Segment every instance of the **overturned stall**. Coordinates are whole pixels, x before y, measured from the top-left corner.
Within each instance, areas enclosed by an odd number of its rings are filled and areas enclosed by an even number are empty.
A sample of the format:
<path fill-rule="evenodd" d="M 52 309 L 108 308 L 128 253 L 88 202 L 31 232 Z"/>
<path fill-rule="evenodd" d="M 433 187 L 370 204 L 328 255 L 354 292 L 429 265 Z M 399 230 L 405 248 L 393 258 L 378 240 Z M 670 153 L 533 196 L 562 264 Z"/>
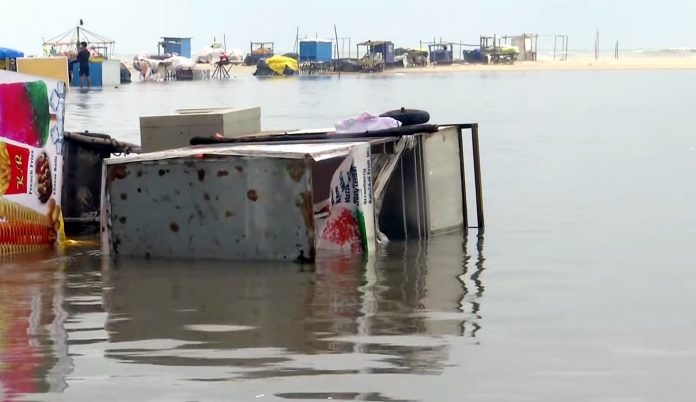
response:
<path fill-rule="evenodd" d="M 462 130 L 472 125 L 439 127 L 427 124 L 423 129 L 387 130 L 364 136 L 340 135 L 306 131 L 226 140 L 232 143 L 197 146 L 108 160 L 104 164 L 101 223 L 103 253 L 114 256 L 250 260 L 281 260 L 310 262 L 323 252 L 373 253 L 379 242 L 395 239 L 424 238 L 466 226 L 466 194 L 464 182 Z"/>

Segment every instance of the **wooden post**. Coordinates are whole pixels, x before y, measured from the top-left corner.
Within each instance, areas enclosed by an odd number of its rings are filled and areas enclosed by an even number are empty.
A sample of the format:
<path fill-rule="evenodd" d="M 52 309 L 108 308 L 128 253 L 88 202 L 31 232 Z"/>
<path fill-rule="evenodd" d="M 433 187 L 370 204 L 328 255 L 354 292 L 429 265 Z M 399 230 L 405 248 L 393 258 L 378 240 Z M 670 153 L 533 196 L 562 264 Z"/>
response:
<path fill-rule="evenodd" d="M 472 147 L 474 167 L 474 173 L 476 196 L 477 220 L 478 228 L 484 228 L 485 225 L 484 220 L 482 186 L 479 146 L 478 125 L 476 122 L 472 128 Z"/>
<path fill-rule="evenodd" d="M 295 53 L 299 54 L 299 48 L 298 50 L 299 40 L 299 26 L 297 26 L 296 31 L 296 39 L 295 41 L 293 53 Z"/>
<path fill-rule="evenodd" d="M 341 67 L 340 69 L 340 53 L 338 53 L 338 39 L 337 28 L 335 24 L 334 23 L 334 28 L 336 40 L 336 46 L 337 60 L 336 67 L 338 67 L 338 74 L 340 78 Z"/>

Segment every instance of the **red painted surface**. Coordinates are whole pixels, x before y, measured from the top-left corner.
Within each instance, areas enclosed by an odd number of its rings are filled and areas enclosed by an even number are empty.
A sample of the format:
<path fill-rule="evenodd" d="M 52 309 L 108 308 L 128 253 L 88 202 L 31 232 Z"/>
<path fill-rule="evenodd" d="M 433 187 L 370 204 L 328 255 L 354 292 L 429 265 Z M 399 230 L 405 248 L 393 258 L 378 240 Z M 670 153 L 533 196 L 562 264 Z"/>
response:
<path fill-rule="evenodd" d="M 6 148 L 8 152 L 11 175 L 8 187 L 5 194 L 27 194 L 30 184 L 28 182 L 28 166 L 30 153 L 29 149 L 17 146 L 6 144 Z"/>
<path fill-rule="evenodd" d="M 358 252 L 362 251 L 362 244 L 358 221 L 355 215 L 349 209 L 338 207 L 333 210 L 331 215 L 328 220 L 322 234 L 323 239 L 344 248 L 350 247 L 351 251 Z"/>
<path fill-rule="evenodd" d="M 11 84 L 0 84 L 0 136 L 19 142 L 37 147 L 41 147 L 41 134 L 35 124 L 34 108 L 33 108 L 24 83 L 13 83 Z"/>

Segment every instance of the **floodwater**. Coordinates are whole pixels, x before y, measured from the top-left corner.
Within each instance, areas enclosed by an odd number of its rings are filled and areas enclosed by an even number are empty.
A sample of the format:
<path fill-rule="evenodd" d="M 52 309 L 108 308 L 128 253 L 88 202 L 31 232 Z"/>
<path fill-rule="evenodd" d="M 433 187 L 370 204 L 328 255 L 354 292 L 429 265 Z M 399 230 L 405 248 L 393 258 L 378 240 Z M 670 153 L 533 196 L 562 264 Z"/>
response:
<path fill-rule="evenodd" d="M 70 94 L 66 128 L 110 133 L 124 140 L 137 141 L 138 116 L 188 107 L 261 105 L 263 129 L 331 126 L 337 119 L 366 111 L 380 112 L 402 106 L 429 109 L 435 122 L 480 122 L 486 233 L 474 229 L 421 242 L 392 243 L 368 259 L 330 258 L 304 269 L 297 265 L 223 262 L 175 262 L 101 259 L 95 244 L 0 265 L 0 395 L 4 400 L 293 401 L 693 401 L 696 394 L 696 302 L 696 143 L 691 110 L 696 101 L 696 71 L 567 71 L 559 72 L 515 72 L 265 80 L 241 76 L 226 82 L 148 83 Z"/>

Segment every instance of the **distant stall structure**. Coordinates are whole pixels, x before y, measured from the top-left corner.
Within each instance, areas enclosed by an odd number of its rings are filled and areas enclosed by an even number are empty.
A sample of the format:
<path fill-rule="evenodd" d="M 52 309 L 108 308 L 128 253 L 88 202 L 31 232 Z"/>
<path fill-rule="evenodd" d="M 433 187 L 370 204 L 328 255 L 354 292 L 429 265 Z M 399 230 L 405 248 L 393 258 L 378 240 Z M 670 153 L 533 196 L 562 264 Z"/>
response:
<path fill-rule="evenodd" d="M 567 61 L 568 51 L 568 35 L 554 35 L 554 42 L 553 59 L 561 61 Z"/>
<path fill-rule="evenodd" d="M 480 52 L 481 62 L 484 64 L 513 64 L 518 60 L 519 50 L 513 46 L 507 46 L 503 43 L 503 39 L 507 40 L 508 36 L 504 36 L 500 37 L 496 35 L 492 36 L 482 36 L 480 38 Z"/>
<path fill-rule="evenodd" d="M 415 49 L 409 48 L 396 48 L 395 53 L 397 60 L 401 59 L 405 66 L 406 67 L 422 67 L 427 66 L 428 62 L 428 51 L 420 48 Z"/>
<path fill-rule="evenodd" d="M 191 37 L 161 37 L 161 39 L 158 43 L 158 57 L 161 53 L 164 54 L 177 55 L 188 58 L 191 58 Z"/>
<path fill-rule="evenodd" d="M 86 42 L 89 48 L 94 50 L 98 54 L 96 58 L 105 59 L 109 59 L 113 54 L 115 41 L 104 36 L 84 28 L 81 20 L 79 25 L 72 28 L 57 36 L 43 42 L 44 51 L 47 56 L 55 56 L 59 55 L 66 56 L 70 58 L 75 56 L 79 51 L 80 43 Z"/>
<path fill-rule="evenodd" d="M 333 54 L 333 41 L 329 40 L 314 38 L 307 39 L 301 39 L 298 41 L 299 47 L 299 56 L 300 72 L 305 73 L 324 72 L 328 71 L 331 65 Z"/>
<path fill-rule="evenodd" d="M 334 57 L 337 61 L 342 58 L 346 59 L 350 59 L 352 54 L 352 50 L 351 37 L 339 37 L 333 39 L 334 45 Z"/>
<path fill-rule="evenodd" d="M 538 51 L 537 53 L 539 34 L 528 34 L 524 33 L 520 35 L 505 35 L 500 38 L 503 45 L 510 45 L 518 50 L 517 58 L 518 61 L 537 61 Z"/>
<path fill-rule="evenodd" d="M 375 41 L 370 40 L 356 44 L 356 49 L 359 62 L 361 66 L 361 70 L 365 72 L 379 72 L 383 71 L 386 65 L 392 65 L 395 61 L 395 50 L 394 43 L 390 41 Z M 364 53 L 361 57 L 361 49 L 364 49 Z"/>
<path fill-rule="evenodd" d="M 16 71 L 16 59 L 19 58 L 24 57 L 24 53 L 20 51 L 13 49 L 2 47 L 0 47 L 0 69 L 5 70 Z"/>
<path fill-rule="evenodd" d="M 274 42 L 250 42 L 250 52 L 245 59 L 244 64 L 248 66 L 253 66 L 257 65 L 260 60 L 274 56 Z"/>
<path fill-rule="evenodd" d="M 121 81 L 121 66 L 119 60 L 109 60 L 113 56 L 115 41 L 104 36 L 84 28 L 82 19 L 78 25 L 55 37 L 43 41 L 44 52 L 49 56 L 67 56 L 71 86 L 80 86 L 78 66 L 75 62 L 81 43 L 85 42 L 91 54 L 89 65 L 90 71 L 90 85 L 96 87 L 118 85 Z"/>
<path fill-rule="evenodd" d="M 441 41 L 435 42 L 435 41 L 427 43 L 428 49 L 428 58 L 431 65 L 449 65 L 453 63 L 454 59 L 454 48 L 456 44 L 453 42 L 448 42 L 440 40 Z"/>

